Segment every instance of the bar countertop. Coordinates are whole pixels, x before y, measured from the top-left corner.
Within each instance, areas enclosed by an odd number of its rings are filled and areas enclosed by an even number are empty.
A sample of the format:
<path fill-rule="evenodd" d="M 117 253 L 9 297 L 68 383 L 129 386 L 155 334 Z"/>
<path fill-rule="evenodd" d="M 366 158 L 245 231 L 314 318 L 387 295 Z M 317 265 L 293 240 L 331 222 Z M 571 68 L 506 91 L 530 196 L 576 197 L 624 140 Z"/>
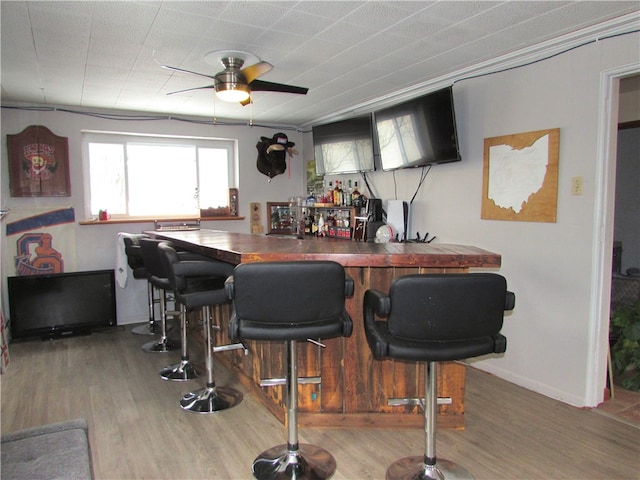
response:
<path fill-rule="evenodd" d="M 321 385 L 305 384 L 299 386 L 299 425 L 346 426 L 417 426 L 423 423 L 424 418 L 417 404 L 395 405 L 388 400 L 419 398 L 424 390 L 424 364 L 393 360 L 375 361 L 368 346 L 363 323 L 363 298 L 368 288 L 387 292 L 394 278 L 404 275 L 427 273 L 465 273 L 471 268 L 500 268 L 501 256 L 473 246 L 419 243 L 368 243 L 337 239 L 307 237 L 303 239 L 292 237 L 236 233 L 213 230 L 189 230 L 185 231 L 152 231 L 144 232 L 156 238 L 168 240 L 180 248 L 234 264 L 271 261 L 332 260 L 343 265 L 347 274 L 354 278 L 354 294 L 345 300 L 345 307 L 354 322 L 351 337 L 323 339 L 321 348 L 314 343 L 304 342 L 298 347 L 298 365 L 300 377 L 321 377 Z M 247 341 L 248 356 L 236 351 L 220 352 L 216 357 L 275 415 L 284 423 L 286 406 L 279 388 L 261 386 L 262 379 L 284 377 L 284 342 Z M 441 428 L 464 428 L 464 394 L 465 366 L 447 361 L 438 370 L 439 394 L 450 402 L 439 406 L 438 423 Z M 232 313 L 232 305 L 216 305 L 215 343 L 220 345 L 230 343 L 226 333 Z"/>
<path fill-rule="evenodd" d="M 292 237 L 259 235 L 202 229 L 187 231 L 152 231 L 144 232 L 157 238 L 169 240 L 178 246 L 224 261 L 235 264 L 260 261 L 333 260 L 347 267 L 419 267 L 452 268 L 500 268 L 501 255 L 472 246 L 449 244 L 415 243 L 370 243 L 336 239 L 307 237 L 303 240 Z"/>

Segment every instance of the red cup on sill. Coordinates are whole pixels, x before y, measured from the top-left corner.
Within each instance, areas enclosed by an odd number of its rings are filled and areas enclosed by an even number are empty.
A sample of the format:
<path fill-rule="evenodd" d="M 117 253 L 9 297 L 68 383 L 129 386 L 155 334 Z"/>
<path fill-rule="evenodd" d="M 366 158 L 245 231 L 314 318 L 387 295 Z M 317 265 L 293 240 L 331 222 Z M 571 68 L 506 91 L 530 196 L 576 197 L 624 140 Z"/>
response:
<path fill-rule="evenodd" d="M 109 216 L 107 210 L 100 210 L 99 213 L 98 219 L 101 221 L 105 221 L 109 219 Z"/>

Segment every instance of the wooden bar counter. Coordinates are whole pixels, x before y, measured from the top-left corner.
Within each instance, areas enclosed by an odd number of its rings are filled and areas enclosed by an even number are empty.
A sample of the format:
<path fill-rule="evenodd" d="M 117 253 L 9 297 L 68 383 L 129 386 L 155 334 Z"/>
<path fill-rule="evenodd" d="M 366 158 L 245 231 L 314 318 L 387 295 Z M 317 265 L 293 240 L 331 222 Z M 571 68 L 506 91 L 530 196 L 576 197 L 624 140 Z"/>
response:
<path fill-rule="evenodd" d="M 410 274 L 467 272 L 469 268 L 500 268 L 500 255 L 470 246 L 417 243 L 394 243 L 378 244 L 335 239 L 325 239 L 263 236 L 211 230 L 188 231 L 148 231 L 149 235 L 170 241 L 178 247 L 234 264 L 264 261 L 332 260 L 342 264 L 355 283 L 355 296 L 346 299 L 346 307 L 353 320 L 354 325 L 352 337 L 322 340 L 324 348 L 312 343 L 298 345 L 298 368 L 300 377 L 321 376 L 321 384 L 300 384 L 299 389 L 299 424 L 321 426 L 379 426 L 394 427 L 423 425 L 423 416 L 419 406 L 388 406 L 388 398 L 420 398 L 424 391 L 424 366 L 419 363 L 394 360 L 376 361 L 371 355 L 363 328 L 362 300 L 366 289 L 374 288 L 387 292 L 394 277 Z M 264 405 L 283 422 L 286 416 L 284 387 L 259 387 L 260 379 L 285 378 L 285 350 L 283 342 L 250 342 L 246 343 L 250 353 L 246 357 L 240 350 L 217 353 L 215 359 L 225 364 Z M 465 367 L 450 361 L 439 367 L 438 390 L 440 397 L 451 398 L 451 403 L 438 406 L 438 426 L 446 428 L 464 428 L 464 393 Z M 231 304 L 215 308 L 216 322 L 221 328 L 215 335 L 217 344 L 228 344 L 227 327 L 232 310 Z"/>

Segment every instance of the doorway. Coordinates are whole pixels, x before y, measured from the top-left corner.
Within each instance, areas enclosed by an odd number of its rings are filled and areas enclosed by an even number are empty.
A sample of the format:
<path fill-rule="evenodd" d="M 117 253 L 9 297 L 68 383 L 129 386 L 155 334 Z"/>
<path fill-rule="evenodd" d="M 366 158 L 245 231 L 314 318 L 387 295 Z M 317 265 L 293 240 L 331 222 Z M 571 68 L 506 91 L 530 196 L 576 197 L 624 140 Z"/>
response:
<path fill-rule="evenodd" d="M 636 269 L 640 269 L 640 201 L 640 74 L 620 79 L 619 96 L 619 118 L 617 136 L 614 230 L 614 243 L 613 272 L 624 277 L 635 274 Z M 630 299 L 620 298 L 621 302 Z"/>
<path fill-rule="evenodd" d="M 590 334 L 592 347 L 590 354 L 587 399 L 590 405 L 596 406 L 603 401 L 607 381 L 609 344 L 608 333 L 611 296 L 614 239 L 616 175 L 618 138 L 620 84 L 623 79 L 638 75 L 640 71 L 637 65 L 628 65 L 614 70 L 603 72 L 601 76 L 599 146 L 596 182 L 594 235 L 594 271 L 592 279 Z"/>
<path fill-rule="evenodd" d="M 619 119 L 617 137 L 614 230 L 614 236 L 611 299 L 611 315 L 620 308 L 628 308 L 640 299 L 640 217 L 640 74 L 620 79 L 619 94 Z M 637 413 L 640 402 L 640 392 L 625 389 L 620 383 L 620 378 L 615 376 L 610 381 L 610 397 L 600 409 L 624 420 L 637 423 L 639 419 Z"/>

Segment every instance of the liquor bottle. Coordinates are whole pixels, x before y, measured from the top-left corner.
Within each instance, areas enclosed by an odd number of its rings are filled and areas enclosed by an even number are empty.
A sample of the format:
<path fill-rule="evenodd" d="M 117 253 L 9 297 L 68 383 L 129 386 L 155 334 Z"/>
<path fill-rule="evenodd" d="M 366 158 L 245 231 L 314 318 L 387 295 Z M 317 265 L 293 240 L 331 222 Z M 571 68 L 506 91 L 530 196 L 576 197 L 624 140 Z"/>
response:
<path fill-rule="evenodd" d="M 308 206 L 312 207 L 314 206 L 316 202 L 316 198 L 312 190 L 308 195 L 305 201 L 305 205 Z"/>
<path fill-rule="evenodd" d="M 333 210 L 331 210 L 327 212 L 327 217 L 325 221 L 325 225 L 327 228 L 336 225 L 335 218 L 335 214 Z"/>
<path fill-rule="evenodd" d="M 312 233 L 312 221 L 311 217 L 308 213 L 304 218 L 304 233 L 308 235 Z"/>
<path fill-rule="evenodd" d="M 332 180 L 329 183 L 329 188 L 327 194 L 326 202 L 323 203 L 333 203 L 334 193 Z"/>
<path fill-rule="evenodd" d="M 356 180 L 355 183 L 354 189 L 352 192 L 352 204 L 356 206 L 360 206 L 359 203 L 360 203 L 359 198 L 361 194 L 358 190 L 358 183 Z"/>
<path fill-rule="evenodd" d="M 320 212 L 319 217 L 317 223 L 317 235 L 320 236 L 325 236 L 326 229 L 324 220 L 322 212 L 321 214 Z"/>
<path fill-rule="evenodd" d="M 344 204 L 344 192 L 342 186 L 342 181 L 340 181 L 338 185 L 339 190 L 338 195 L 338 200 L 339 198 L 338 204 L 339 206 L 343 206 Z"/>
<path fill-rule="evenodd" d="M 352 185 L 352 181 L 350 178 L 348 181 L 348 187 L 345 192 L 345 202 L 344 202 L 346 206 L 352 206 L 352 194 L 353 190 Z"/>
<path fill-rule="evenodd" d="M 333 203 L 336 205 L 338 205 L 339 199 L 339 191 L 338 182 L 336 179 L 336 181 L 333 192 Z"/>

